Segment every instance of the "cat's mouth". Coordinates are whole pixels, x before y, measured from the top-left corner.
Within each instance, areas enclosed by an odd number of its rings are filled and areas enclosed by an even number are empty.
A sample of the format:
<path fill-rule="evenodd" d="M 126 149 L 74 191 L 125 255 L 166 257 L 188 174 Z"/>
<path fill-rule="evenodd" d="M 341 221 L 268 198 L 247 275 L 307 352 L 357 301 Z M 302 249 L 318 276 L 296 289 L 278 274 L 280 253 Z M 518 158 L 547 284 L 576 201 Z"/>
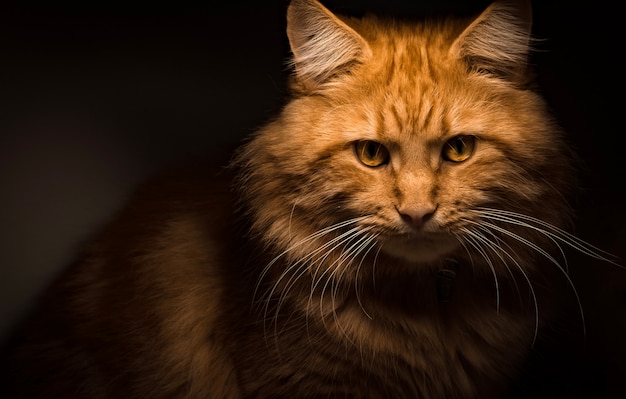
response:
<path fill-rule="evenodd" d="M 427 263 L 439 260 L 446 255 L 458 248 L 460 244 L 458 240 L 454 236 L 446 234 L 425 234 L 423 235 L 403 235 L 391 236 L 384 239 L 381 250 L 388 255 L 406 260 L 410 262 L 421 263 Z"/>

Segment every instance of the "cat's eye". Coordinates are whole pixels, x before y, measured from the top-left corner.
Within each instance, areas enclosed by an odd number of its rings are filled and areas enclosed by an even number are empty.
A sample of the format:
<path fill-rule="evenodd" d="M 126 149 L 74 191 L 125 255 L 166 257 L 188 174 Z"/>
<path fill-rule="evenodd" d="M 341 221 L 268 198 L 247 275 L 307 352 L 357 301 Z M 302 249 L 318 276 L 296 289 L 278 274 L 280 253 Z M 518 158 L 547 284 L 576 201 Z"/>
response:
<path fill-rule="evenodd" d="M 388 163 L 390 158 L 389 152 L 385 146 L 378 142 L 370 140 L 361 140 L 354 143 L 354 147 L 357 158 L 365 165 L 369 167 L 376 167 L 384 165 Z"/>
<path fill-rule="evenodd" d="M 442 150 L 442 157 L 447 161 L 458 163 L 465 161 L 473 154 L 476 142 L 476 137 L 469 135 L 460 135 L 452 138 L 445 143 Z"/>

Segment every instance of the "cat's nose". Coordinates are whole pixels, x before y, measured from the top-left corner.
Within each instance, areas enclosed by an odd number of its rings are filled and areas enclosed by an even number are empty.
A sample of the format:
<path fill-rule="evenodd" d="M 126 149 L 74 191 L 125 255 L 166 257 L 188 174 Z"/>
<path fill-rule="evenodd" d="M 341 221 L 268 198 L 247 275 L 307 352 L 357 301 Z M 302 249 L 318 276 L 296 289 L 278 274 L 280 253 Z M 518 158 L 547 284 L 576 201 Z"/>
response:
<path fill-rule="evenodd" d="M 397 209 L 402 219 L 407 223 L 420 230 L 428 220 L 432 218 L 438 206 L 432 205 L 425 205 L 421 206 L 415 206 Z"/>

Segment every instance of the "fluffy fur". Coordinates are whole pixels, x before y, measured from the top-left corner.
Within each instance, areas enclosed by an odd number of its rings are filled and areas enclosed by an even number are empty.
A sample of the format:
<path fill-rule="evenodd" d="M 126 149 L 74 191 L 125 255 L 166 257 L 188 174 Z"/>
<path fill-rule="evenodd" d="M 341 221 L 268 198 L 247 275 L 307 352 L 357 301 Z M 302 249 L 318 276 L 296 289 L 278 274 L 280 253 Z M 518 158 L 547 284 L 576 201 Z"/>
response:
<path fill-rule="evenodd" d="M 168 175 L 147 185 L 51 291 L 16 353 L 15 382 L 25 397 L 50 398 L 414 398 L 493 397 L 502 393 L 526 356 L 550 311 L 553 280 L 567 281 L 560 244 L 570 245 L 599 258 L 589 247 L 564 231 L 568 224 L 568 208 L 564 198 L 572 183 L 567 149 L 541 98 L 530 87 L 526 63 L 530 39 L 530 11 L 526 2 L 498 1 L 474 19 L 413 22 L 338 17 L 314 0 L 293 0 L 288 11 L 288 35 L 294 56 L 293 97 L 278 118 L 256 133 L 241 149 L 229 171 L 197 168 L 191 173 Z M 378 152 L 359 150 L 358 143 L 374 144 Z"/>

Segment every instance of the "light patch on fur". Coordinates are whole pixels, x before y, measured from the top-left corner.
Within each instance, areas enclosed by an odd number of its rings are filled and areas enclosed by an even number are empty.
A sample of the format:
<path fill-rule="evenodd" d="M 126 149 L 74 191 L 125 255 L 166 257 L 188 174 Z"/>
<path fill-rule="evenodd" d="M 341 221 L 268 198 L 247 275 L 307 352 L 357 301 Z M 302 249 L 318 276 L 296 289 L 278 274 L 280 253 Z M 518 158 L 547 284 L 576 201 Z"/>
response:
<path fill-rule="evenodd" d="M 294 0 L 288 8 L 288 35 L 294 57 L 293 61 L 298 78 L 306 85 L 315 87 L 321 85 L 340 69 L 353 62 L 365 59 L 371 54 L 368 45 L 356 32 L 316 1 Z"/>
<path fill-rule="evenodd" d="M 529 4 L 525 2 L 513 1 L 501 1 L 493 4 L 463 32 L 453 47 L 453 54 L 467 59 L 473 69 L 481 71 L 506 74 L 510 77 L 523 72 L 526 65 L 530 42 L 531 13 Z"/>

